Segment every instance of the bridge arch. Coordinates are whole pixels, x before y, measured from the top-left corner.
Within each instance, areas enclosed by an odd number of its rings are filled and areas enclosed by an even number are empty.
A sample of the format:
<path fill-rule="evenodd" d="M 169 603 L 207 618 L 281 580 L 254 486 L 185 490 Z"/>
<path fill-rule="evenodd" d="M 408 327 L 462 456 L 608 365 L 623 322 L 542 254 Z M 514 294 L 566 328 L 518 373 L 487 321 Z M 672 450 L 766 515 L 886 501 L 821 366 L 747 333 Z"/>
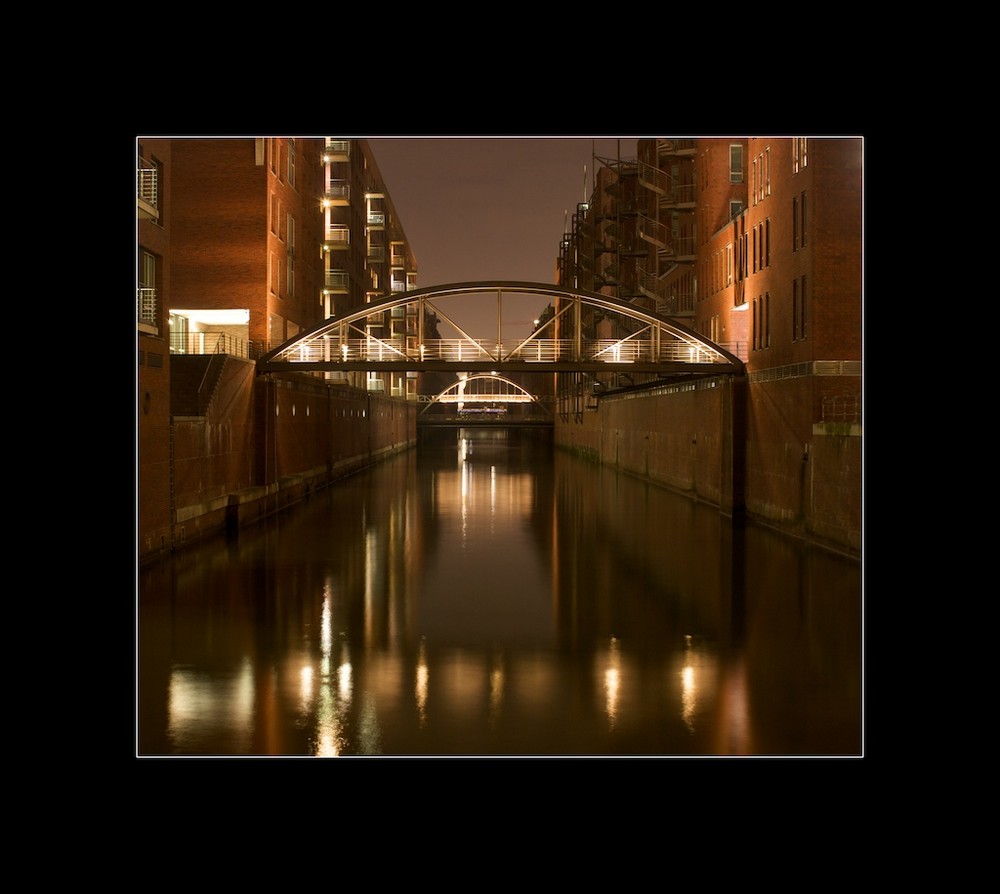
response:
<path fill-rule="evenodd" d="M 522 386 L 507 377 L 492 373 L 476 373 L 461 378 L 431 398 L 420 412 L 425 413 L 434 405 L 440 403 L 458 403 L 460 408 L 464 402 L 473 403 L 483 402 L 504 403 L 536 403 L 545 413 L 550 412 L 539 399 Z M 497 393 L 470 392 L 466 390 L 469 385 L 477 382 L 489 382 L 502 386 L 504 391 Z"/>
<path fill-rule="evenodd" d="M 450 371 L 483 372 L 520 371 L 533 372 L 630 371 L 702 376 L 745 372 L 741 360 L 697 333 L 650 310 L 602 294 L 539 283 L 510 281 L 482 281 L 450 284 L 398 293 L 334 316 L 267 353 L 257 362 L 260 371 Z M 525 337 L 503 343 L 503 301 L 513 296 L 536 296 L 548 301 L 554 312 Z M 496 302 L 497 332 L 485 338 L 470 334 L 439 307 L 441 299 L 452 298 Z M 428 331 L 428 319 L 445 322 L 457 332 L 457 338 L 441 338 Z"/>

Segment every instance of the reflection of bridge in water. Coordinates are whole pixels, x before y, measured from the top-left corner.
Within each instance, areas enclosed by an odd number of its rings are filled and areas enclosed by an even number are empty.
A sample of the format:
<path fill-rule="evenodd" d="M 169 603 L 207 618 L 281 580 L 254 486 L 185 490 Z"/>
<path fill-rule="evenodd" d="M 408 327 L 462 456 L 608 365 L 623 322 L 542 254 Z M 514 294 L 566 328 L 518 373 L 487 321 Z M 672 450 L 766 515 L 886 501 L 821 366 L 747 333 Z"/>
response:
<path fill-rule="evenodd" d="M 557 374 L 580 390 L 582 381 L 589 382 L 593 394 L 619 376 L 630 384 L 683 382 L 720 375 L 744 375 L 744 366 L 738 358 L 692 330 L 644 308 L 605 295 L 546 284 L 500 281 L 463 283 L 399 293 L 338 314 L 264 355 L 257 363 L 261 373 L 288 371 L 323 372 L 329 381 L 343 381 L 350 372 L 387 375 L 390 385 L 387 392 L 460 412 L 471 418 L 509 414 L 520 403 L 545 410 L 540 401 L 564 388 L 551 377 L 537 379 L 539 373 Z M 529 333 L 512 337 L 503 311 L 525 299 L 549 302 Z M 476 303 L 495 302 L 496 329 L 490 337 L 470 334 L 454 317 Z M 449 372 L 459 375 L 459 381 L 435 396 L 418 394 L 415 383 L 420 373 Z M 545 384 L 529 392 L 527 376 Z M 485 380 L 492 380 L 493 394 L 490 400 Z M 450 327 L 449 337 L 441 337 L 442 326 Z M 466 377 L 485 373 L 483 382 Z"/>

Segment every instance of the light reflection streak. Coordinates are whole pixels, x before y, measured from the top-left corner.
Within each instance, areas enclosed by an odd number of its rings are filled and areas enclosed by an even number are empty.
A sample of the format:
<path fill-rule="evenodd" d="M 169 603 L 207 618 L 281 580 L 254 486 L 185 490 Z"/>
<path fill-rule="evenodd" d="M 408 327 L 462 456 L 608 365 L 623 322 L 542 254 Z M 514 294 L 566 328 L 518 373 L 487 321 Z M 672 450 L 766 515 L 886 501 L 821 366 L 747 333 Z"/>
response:
<path fill-rule="evenodd" d="M 499 719 L 503 701 L 505 676 L 502 655 L 495 655 L 490 678 L 490 715 L 489 722 L 491 727 L 495 727 Z"/>
<path fill-rule="evenodd" d="M 620 648 L 617 638 L 612 635 L 609 646 L 608 666 L 605 671 L 604 680 L 606 699 L 606 712 L 608 716 L 610 728 L 614 728 L 617 719 L 620 684 Z"/>
<path fill-rule="evenodd" d="M 426 657 L 426 644 L 422 637 L 416 671 L 415 696 L 419 719 L 419 723 L 422 728 L 426 725 L 426 712 L 428 692 L 428 669 Z"/>
<path fill-rule="evenodd" d="M 249 747 L 252 737 L 255 691 L 252 662 L 245 658 L 227 686 L 212 675 L 193 671 L 187 668 L 174 668 L 170 674 L 167 703 L 167 733 L 175 743 L 181 743 L 181 751 L 198 751 L 200 739 L 209 740 L 225 728 L 236 734 L 235 751 L 244 753 Z"/>
<path fill-rule="evenodd" d="M 694 732 L 694 718 L 697 707 L 697 691 L 696 678 L 692 652 L 692 639 L 691 635 L 685 635 L 686 652 L 685 657 L 685 664 L 681 671 L 682 718 L 689 731 Z"/>
<path fill-rule="evenodd" d="M 301 668 L 299 675 L 300 683 L 299 689 L 300 691 L 300 711 L 303 716 L 308 715 L 313 699 L 313 669 L 310 665 L 306 665 Z"/>
<path fill-rule="evenodd" d="M 359 743 L 359 753 L 369 755 L 381 753 L 381 732 L 374 697 L 369 693 L 365 698 L 360 720 Z"/>

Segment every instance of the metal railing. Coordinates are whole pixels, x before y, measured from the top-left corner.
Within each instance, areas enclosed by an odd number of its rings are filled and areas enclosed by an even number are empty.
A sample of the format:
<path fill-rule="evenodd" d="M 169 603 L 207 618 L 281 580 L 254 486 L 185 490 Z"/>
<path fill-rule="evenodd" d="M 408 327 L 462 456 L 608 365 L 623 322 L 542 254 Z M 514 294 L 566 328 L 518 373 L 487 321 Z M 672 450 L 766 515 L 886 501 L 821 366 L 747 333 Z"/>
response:
<path fill-rule="evenodd" d="M 209 355 L 224 354 L 249 359 L 256 359 L 265 352 L 266 345 L 257 345 L 251 341 L 227 333 L 215 331 L 196 331 L 183 334 L 170 334 L 170 350 L 172 354 L 201 355 Z"/>
<path fill-rule="evenodd" d="M 832 422 L 857 424 L 861 419 L 861 406 L 860 397 L 856 395 L 846 395 L 844 396 L 825 396 L 821 402 L 821 421 L 825 423 Z"/>
<path fill-rule="evenodd" d="M 157 321 L 156 317 L 157 313 L 156 288 L 143 288 L 141 287 L 137 289 L 137 316 L 138 322 L 148 324 L 156 325 Z"/>
<path fill-rule="evenodd" d="M 157 169 L 141 158 L 137 174 L 137 197 L 154 207 L 158 207 L 158 173 Z"/>
<path fill-rule="evenodd" d="M 576 356 L 573 339 L 535 339 L 506 353 L 503 345 L 492 340 L 446 339 L 425 340 L 419 347 L 406 344 L 402 337 L 385 339 L 370 337 L 345 338 L 332 337 L 320 341 L 301 344 L 285 359 L 301 362 L 349 362 L 440 361 L 458 363 L 501 359 L 543 363 L 558 361 L 574 362 L 580 360 L 614 363 L 651 362 L 717 363 L 720 359 L 717 353 L 700 344 L 674 340 L 661 342 L 658 349 L 653 339 L 636 337 L 621 339 L 582 339 L 580 346 L 580 356 Z"/>

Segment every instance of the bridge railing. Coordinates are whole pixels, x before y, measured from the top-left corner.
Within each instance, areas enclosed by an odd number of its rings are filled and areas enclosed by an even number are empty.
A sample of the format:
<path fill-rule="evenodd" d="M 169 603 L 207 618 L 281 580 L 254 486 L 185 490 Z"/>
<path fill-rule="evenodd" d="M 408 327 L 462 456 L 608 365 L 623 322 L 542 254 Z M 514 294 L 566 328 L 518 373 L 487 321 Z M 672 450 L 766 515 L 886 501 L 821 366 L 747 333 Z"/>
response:
<path fill-rule="evenodd" d="M 650 362 L 719 363 L 719 356 L 699 343 L 682 341 L 678 339 L 662 339 L 658 347 L 651 338 L 609 339 L 582 339 L 580 346 L 580 357 L 576 357 L 573 339 L 534 339 L 519 347 L 500 345 L 495 340 L 443 339 L 426 340 L 420 345 L 402 338 L 386 340 L 370 337 L 342 339 L 335 336 L 300 344 L 283 359 L 308 362 L 344 362 L 441 361 L 457 363 L 497 359 L 542 363 L 583 359 L 613 363 Z"/>

